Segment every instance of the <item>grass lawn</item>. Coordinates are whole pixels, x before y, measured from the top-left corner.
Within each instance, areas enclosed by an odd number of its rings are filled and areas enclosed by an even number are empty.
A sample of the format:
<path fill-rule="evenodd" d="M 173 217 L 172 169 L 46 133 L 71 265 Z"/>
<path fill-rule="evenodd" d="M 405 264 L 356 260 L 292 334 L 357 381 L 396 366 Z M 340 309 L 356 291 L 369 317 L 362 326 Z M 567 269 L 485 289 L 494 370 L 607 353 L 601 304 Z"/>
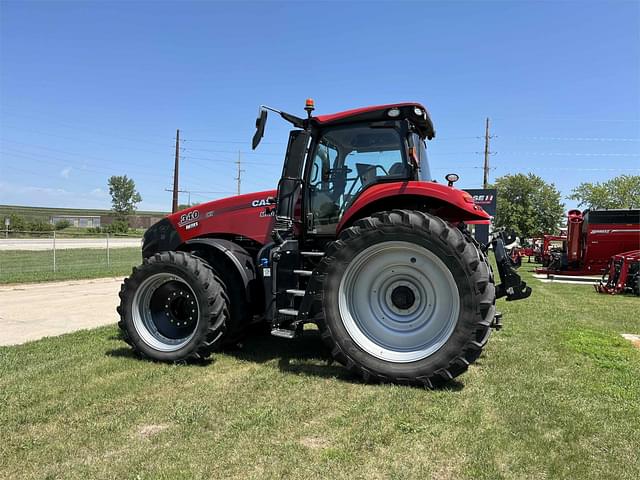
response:
<path fill-rule="evenodd" d="M 640 333 L 640 298 L 598 295 L 589 286 L 545 284 L 529 279 L 535 290 L 530 300 L 510 303 L 499 301 L 506 327 L 493 335 L 483 357 L 456 381 L 437 391 L 389 385 L 362 385 L 338 365 L 329 363 L 319 340 L 314 335 L 291 341 L 269 337 L 252 337 L 241 350 L 218 354 L 209 365 L 175 366 L 136 360 L 111 326 L 0 349 L 0 478 L 167 478 L 295 478 L 494 479 L 499 478 L 640 479 L 640 351 L 619 336 L 620 332 Z"/>
<path fill-rule="evenodd" d="M 0 284 L 90 278 L 126 275 L 130 274 L 133 266 L 142 263 L 140 248 L 111 248 L 109 254 L 109 263 L 107 263 L 107 254 L 105 249 L 60 249 L 56 251 L 56 271 L 53 270 L 53 251 L 26 251 L 14 250 L 0 251 Z"/>

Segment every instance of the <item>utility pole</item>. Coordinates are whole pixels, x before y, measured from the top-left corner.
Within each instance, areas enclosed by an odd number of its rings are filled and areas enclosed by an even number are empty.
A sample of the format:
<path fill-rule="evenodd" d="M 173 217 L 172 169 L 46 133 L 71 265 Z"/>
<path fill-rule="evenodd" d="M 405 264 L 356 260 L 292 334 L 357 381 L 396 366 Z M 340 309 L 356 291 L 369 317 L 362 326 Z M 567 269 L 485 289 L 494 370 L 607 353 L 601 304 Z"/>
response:
<path fill-rule="evenodd" d="M 187 193 L 188 195 L 188 205 L 191 206 L 191 193 L 193 193 L 189 190 L 181 190 L 179 189 L 178 188 L 177 193 Z M 171 189 L 165 189 L 165 191 L 170 192 L 174 192 L 177 190 Z M 171 213 L 175 213 L 176 210 L 177 212 L 177 204 L 175 208 L 175 210 Z"/>
<path fill-rule="evenodd" d="M 179 171 L 179 135 L 179 130 L 178 128 L 176 134 L 175 155 L 173 191 L 172 210 L 172 214 L 179 210 L 178 209 Z"/>
<path fill-rule="evenodd" d="M 238 151 L 238 157 L 236 162 L 237 166 L 237 175 L 236 179 L 237 183 L 237 195 L 241 195 L 241 173 L 245 171 L 241 168 L 241 151 Z"/>
<path fill-rule="evenodd" d="M 490 121 L 488 117 L 486 118 L 485 139 L 484 160 L 484 164 L 483 171 L 484 169 L 483 182 L 483 188 L 486 189 L 488 188 L 489 164 L 489 153 L 490 155 L 489 146 L 489 142 L 490 138 L 489 131 L 489 127 Z"/>

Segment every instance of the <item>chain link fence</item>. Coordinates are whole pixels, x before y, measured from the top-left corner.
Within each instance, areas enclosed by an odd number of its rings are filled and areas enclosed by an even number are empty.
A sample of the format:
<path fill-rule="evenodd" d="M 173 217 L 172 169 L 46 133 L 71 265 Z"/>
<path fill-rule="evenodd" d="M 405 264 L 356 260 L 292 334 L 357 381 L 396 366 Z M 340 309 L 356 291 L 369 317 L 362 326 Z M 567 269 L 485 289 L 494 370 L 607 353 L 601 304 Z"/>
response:
<path fill-rule="evenodd" d="M 118 235 L 101 233 L 91 234 L 80 232 L 51 231 L 47 232 L 5 231 L 0 236 L 0 283 L 107 276 L 128 274 L 133 266 L 141 263 L 141 236 Z"/>

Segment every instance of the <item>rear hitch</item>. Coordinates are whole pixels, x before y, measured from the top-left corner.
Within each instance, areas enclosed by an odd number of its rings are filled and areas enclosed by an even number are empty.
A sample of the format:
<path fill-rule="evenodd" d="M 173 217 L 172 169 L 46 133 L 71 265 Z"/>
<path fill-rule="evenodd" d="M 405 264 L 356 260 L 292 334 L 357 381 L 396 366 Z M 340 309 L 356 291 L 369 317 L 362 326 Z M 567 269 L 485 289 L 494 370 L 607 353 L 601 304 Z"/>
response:
<path fill-rule="evenodd" d="M 500 233 L 491 242 L 496 260 L 499 275 L 502 283 L 496 286 L 496 298 L 501 298 L 506 296 L 506 300 L 510 301 L 528 298 L 531 295 L 532 291 L 520 277 L 514 269 L 509 255 L 507 255 L 502 236 L 504 234 Z"/>

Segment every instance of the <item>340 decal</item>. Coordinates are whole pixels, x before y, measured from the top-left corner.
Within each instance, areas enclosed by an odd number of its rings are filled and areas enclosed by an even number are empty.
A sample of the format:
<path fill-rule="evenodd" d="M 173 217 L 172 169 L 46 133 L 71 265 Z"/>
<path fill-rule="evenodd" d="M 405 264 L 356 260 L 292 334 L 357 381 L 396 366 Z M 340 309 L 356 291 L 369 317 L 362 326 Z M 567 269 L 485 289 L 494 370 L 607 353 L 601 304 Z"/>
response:
<path fill-rule="evenodd" d="M 199 217 L 200 215 L 198 210 L 194 210 L 192 211 L 181 215 L 179 223 L 179 226 L 183 226 L 192 222 L 196 221 Z"/>

